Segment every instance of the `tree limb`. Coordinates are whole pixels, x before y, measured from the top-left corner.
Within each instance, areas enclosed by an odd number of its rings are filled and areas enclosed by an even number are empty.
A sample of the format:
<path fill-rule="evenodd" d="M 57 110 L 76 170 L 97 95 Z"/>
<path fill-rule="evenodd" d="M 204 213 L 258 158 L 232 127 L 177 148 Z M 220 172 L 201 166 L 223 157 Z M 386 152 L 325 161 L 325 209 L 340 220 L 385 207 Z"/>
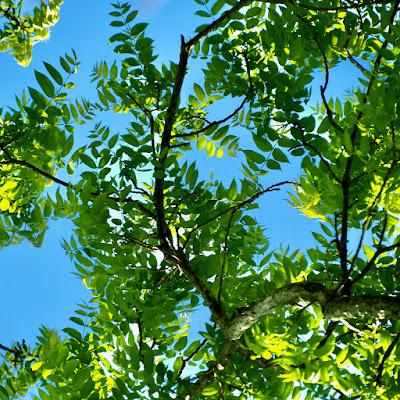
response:
<path fill-rule="evenodd" d="M 371 296 L 365 295 L 353 297 L 335 294 L 335 292 L 316 282 L 300 282 L 287 285 L 277 289 L 267 295 L 263 298 L 256 301 L 248 307 L 237 310 L 236 314 L 229 320 L 224 329 L 225 337 L 229 340 L 236 340 L 240 338 L 244 332 L 263 317 L 271 313 L 277 308 L 283 306 L 288 306 L 296 304 L 302 300 L 308 302 L 314 302 L 320 306 L 326 319 L 333 321 L 343 320 L 358 318 L 400 319 L 400 299 L 396 297 L 384 296 Z"/>

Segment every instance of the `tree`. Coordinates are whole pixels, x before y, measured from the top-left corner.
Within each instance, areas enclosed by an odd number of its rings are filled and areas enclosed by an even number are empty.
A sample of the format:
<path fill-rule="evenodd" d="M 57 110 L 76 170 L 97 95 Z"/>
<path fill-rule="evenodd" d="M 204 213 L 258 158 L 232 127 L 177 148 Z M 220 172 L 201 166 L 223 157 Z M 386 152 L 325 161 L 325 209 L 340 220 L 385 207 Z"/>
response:
<path fill-rule="evenodd" d="M 45 73 L 35 72 L 41 91 L 31 89 L 18 102 L 19 109 L 2 114 L 2 245 L 26 237 L 39 245 L 48 218 L 66 214 L 75 221 L 75 236 L 64 245 L 76 264 L 77 272 L 93 293 L 93 303 L 82 306 L 70 320 L 76 325 L 64 329 L 63 335 L 43 327 L 36 346 L 19 343 L 1 347 L 6 356 L 1 366 L 1 398 L 15 398 L 36 384 L 39 399 L 232 399 L 313 399 L 400 399 L 398 360 L 400 332 L 399 265 L 399 145 L 400 52 L 399 1 L 305 1 L 197 0 L 204 22 L 191 37 L 182 37 L 178 62 L 158 65 L 146 27 L 126 3 L 113 5 L 112 18 L 118 32 L 110 38 L 118 59 L 111 65 L 101 62 L 94 69 L 92 79 L 97 85 L 99 101 L 68 102 L 64 89 L 73 86 L 55 67 L 45 63 Z M 321 221 L 319 231 L 313 232 L 315 246 L 306 250 L 270 249 L 263 227 L 258 224 L 253 210 L 267 203 L 269 195 L 283 189 L 289 190 L 292 206 Z M 71 154 L 74 126 L 88 121 L 105 109 L 129 114 L 132 120 L 123 135 L 111 134 L 113 130 L 96 122 L 88 143 Z M 228 183 L 199 175 L 194 147 L 229 164 L 229 156 L 242 159 L 242 172 Z M 343 62 L 352 63 L 361 75 L 359 86 L 343 98 L 329 98 L 330 70 Z M 298 156 L 302 162 L 297 181 L 269 180 L 270 170 L 278 171 Z M 182 87 L 194 58 L 203 64 L 204 82 L 196 82 L 187 100 L 182 93 Z M 212 315 L 203 332 L 188 335 L 187 315 L 203 315 L 206 307 Z M 313 79 L 318 70 L 323 76 L 319 103 L 308 107 Z M 68 55 L 60 61 L 66 76 L 76 71 L 77 57 Z M 232 109 L 213 118 L 213 106 L 227 98 Z M 58 178 L 55 171 L 67 168 L 71 182 Z M 55 194 L 46 193 L 45 186 L 52 182 L 60 187 Z M 82 168 L 78 177 L 72 167 L 78 163 Z"/>
<path fill-rule="evenodd" d="M 25 66 L 30 63 L 32 55 L 32 48 L 35 43 L 45 40 L 50 36 L 50 27 L 57 23 L 59 15 L 59 10 L 63 0 L 55 0 L 41 1 L 38 6 L 33 6 L 31 11 L 24 0 L 2 0 L 0 3 L 0 18 L 3 23 L 0 29 L 0 50 L 2 52 L 11 50 L 16 61 L 21 65 Z"/>

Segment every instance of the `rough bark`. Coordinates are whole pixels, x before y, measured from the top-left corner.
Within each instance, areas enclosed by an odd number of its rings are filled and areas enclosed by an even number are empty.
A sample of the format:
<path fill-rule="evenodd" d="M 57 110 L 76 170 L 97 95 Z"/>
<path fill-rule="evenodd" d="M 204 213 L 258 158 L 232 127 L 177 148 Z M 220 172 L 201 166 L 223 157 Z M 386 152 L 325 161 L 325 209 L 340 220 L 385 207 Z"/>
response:
<path fill-rule="evenodd" d="M 278 289 L 258 300 L 248 307 L 238 310 L 236 314 L 229 320 L 224 329 L 226 338 L 230 340 L 236 340 L 240 338 L 245 331 L 263 317 L 273 312 L 278 307 L 294 305 L 302 301 L 310 303 L 318 304 L 322 310 L 326 319 L 334 321 L 341 320 L 348 320 L 357 318 L 400 319 L 400 299 L 396 297 L 386 296 L 352 296 L 338 295 L 334 292 L 323 285 L 315 282 L 300 282 L 288 285 Z"/>

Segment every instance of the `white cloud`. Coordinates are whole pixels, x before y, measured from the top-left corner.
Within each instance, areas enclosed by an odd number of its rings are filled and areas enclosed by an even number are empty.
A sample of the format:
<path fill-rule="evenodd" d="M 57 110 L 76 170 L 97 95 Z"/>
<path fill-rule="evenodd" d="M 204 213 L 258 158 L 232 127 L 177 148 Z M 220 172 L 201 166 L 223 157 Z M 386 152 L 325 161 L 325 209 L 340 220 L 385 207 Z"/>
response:
<path fill-rule="evenodd" d="M 137 0 L 136 4 L 139 10 L 144 11 L 142 12 L 150 13 L 155 11 L 162 7 L 169 0 Z"/>

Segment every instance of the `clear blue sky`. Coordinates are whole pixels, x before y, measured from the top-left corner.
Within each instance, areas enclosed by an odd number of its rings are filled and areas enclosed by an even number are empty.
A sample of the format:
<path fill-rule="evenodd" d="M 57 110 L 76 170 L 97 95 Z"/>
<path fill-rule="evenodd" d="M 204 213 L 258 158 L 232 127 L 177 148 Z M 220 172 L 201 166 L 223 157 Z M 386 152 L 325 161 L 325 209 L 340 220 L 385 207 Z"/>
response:
<path fill-rule="evenodd" d="M 64 220 L 51 223 L 42 247 L 37 249 L 26 243 L 0 250 L 0 302 L 4 305 L 0 319 L 0 344 L 9 345 L 14 341 L 24 339 L 31 342 L 42 324 L 60 330 L 65 327 L 77 304 L 89 298 L 87 291 L 72 274 L 73 266 L 60 246 L 61 237 L 70 237 L 72 224 Z M 31 65 L 27 68 L 19 67 L 9 54 L 0 54 L 0 103 L 3 107 L 14 103 L 14 96 L 30 85 L 35 85 L 34 69 L 41 69 L 43 60 L 55 64 L 59 56 L 73 48 L 82 62 L 78 76 L 75 80 L 78 86 L 73 95 L 89 97 L 95 95 L 94 87 L 89 84 L 91 67 L 99 60 L 113 60 L 113 55 L 106 41 L 116 31 L 109 26 L 110 20 L 108 13 L 111 9 L 108 1 L 90 0 L 67 0 L 63 6 L 60 21 L 52 30 L 49 42 L 36 44 Z M 177 60 L 180 33 L 188 36 L 201 21 L 192 15 L 199 6 L 190 0 L 138 0 L 132 3 L 140 6 L 143 18 L 150 22 L 150 32 L 156 43 L 161 61 Z M 291 209 L 283 199 L 287 197 L 284 193 L 273 193 L 261 200 L 263 212 L 258 214 L 259 221 L 268 227 L 267 233 L 275 247 L 280 243 L 296 248 L 304 248 L 311 240 L 310 228 L 317 229 L 318 221 L 307 220 L 296 210 Z M 345 66 L 333 72 L 331 79 L 335 81 L 335 94 L 341 94 L 354 83 L 354 71 Z M 223 167 L 224 159 L 211 162 L 202 153 L 199 157 L 200 168 L 203 174 L 208 174 L 211 165 L 221 179 L 228 169 Z M 276 173 L 264 179 L 267 185 L 297 175 L 298 169 L 294 164 L 283 173 Z M 77 132 L 77 141 L 83 141 L 90 128 L 82 127 Z M 192 69 L 191 79 L 199 79 L 200 72 L 198 67 Z M 122 126 L 117 116 L 116 122 L 109 120 L 118 130 Z M 239 168 L 239 162 L 233 162 L 233 168 Z"/>

